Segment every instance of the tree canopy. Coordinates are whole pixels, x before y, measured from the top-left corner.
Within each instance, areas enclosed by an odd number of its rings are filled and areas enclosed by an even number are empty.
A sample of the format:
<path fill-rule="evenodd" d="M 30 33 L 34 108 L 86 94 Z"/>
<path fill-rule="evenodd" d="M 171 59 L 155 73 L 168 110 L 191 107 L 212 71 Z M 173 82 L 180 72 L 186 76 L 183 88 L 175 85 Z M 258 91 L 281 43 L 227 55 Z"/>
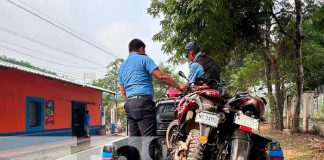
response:
<path fill-rule="evenodd" d="M 241 52 L 241 48 L 253 48 L 256 43 L 261 43 L 260 38 L 260 30 L 258 27 L 262 22 L 262 12 L 260 12 L 262 6 L 260 0 L 244 0 L 240 1 L 230 0 L 190 0 L 186 1 L 168 0 L 153 0 L 147 12 L 154 17 L 163 16 L 164 18 L 161 22 L 162 30 L 153 37 L 153 40 L 163 42 L 162 48 L 165 53 L 174 55 L 170 58 L 170 62 L 177 63 L 183 62 L 181 58 L 184 51 L 184 45 L 190 41 L 194 41 L 198 43 L 202 49 L 204 51 L 212 55 L 218 62 L 220 69 L 230 60 L 230 54 Z"/>

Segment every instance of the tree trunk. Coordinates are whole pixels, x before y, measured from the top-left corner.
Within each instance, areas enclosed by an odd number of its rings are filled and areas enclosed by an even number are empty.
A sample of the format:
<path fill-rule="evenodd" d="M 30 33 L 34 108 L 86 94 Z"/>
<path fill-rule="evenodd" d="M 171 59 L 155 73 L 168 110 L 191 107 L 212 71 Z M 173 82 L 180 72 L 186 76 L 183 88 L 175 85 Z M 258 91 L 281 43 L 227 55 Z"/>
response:
<path fill-rule="evenodd" d="M 269 100 L 269 103 L 271 115 L 271 128 L 276 129 L 274 128 L 278 128 L 278 123 L 279 121 L 277 113 L 277 109 L 275 104 L 275 100 L 273 95 L 272 86 L 272 76 L 271 59 L 267 56 L 270 55 L 270 38 L 271 22 L 271 18 L 267 19 L 266 28 L 265 47 L 264 56 L 266 64 L 265 68 L 266 72 L 266 86 L 268 90 L 267 96 Z"/>
<path fill-rule="evenodd" d="M 299 129 L 299 119 L 302 95 L 303 87 L 303 68 L 301 60 L 302 56 L 301 49 L 301 45 L 302 41 L 301 36 L 301 8 L 302 4 L 301 0 L 295 0 L 296 21 L 296 36 L 294 41 L 295 45 L 295 57 L 297 61 L 297 70 L 296 85 L 297 97 L 297 101 L 293 118 L 293 122 L 292 131 L 298 131 Z"/>
<path fill-rule="evenodd" d="M 287 110 L 286 119 L 287 117 L 286 122 L 287 125 L 286 126 L 287 129 L 291 129 L 292 125 L 292 116 L 293 96 L 289 96 L 291 95 L 287 96 L 287 108 L 286 112 Z"/>
<path fill-rule="evenodd" d="M 267 96 L 269 100 L 269 104 L 271 113 L 271 128 L 276 129 L 274 128 L 278 128 L 278 125 L 277 125 L 279 121 L 277 114 L 277 109 L 275 104 L 275 100 L 273 94 L 272 87 L 271 68 L 271 64 L 270 60 L 266 59 L 266 86 L 268 90 Z"/>
<path fill-rule="evenodd" d="M 281 92 L 281 81 L 280 70 L 277 58 L 273 58 L 272 63 L 273 68 L 275 77 L 275 86 L 276 98 L 276 102 L 277 110 L 276 108 L 278 118 L 278 122 L 277 129 L 282 130 L 283 130 L 283 117 L 282 113 L 283 107 L 283 100 Z"/>
<path fill-rule="evenodd" d="M 284 114 L 283 116 L 284 112 L 285 105 L 286 99 L 286 92 L 284 76 L 283 75 L 281 82 L 281 93 L 280 91 L 282 103 L 282 107 L 280 111 L 282 119 L 282 128 L 285 128 L 284 121 L 285 123 L 284 118 Z M 285 115 L 287 119 L 287 109 L 286 111 L 286 115 Z"/>

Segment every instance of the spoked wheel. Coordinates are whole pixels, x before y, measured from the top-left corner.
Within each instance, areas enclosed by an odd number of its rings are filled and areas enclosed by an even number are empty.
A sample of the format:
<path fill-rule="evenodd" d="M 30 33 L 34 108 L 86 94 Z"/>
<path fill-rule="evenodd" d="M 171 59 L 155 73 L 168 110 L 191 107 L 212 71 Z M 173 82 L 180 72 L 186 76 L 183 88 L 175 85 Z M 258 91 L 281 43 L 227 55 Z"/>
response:
<path fill-rule="evenodd" d="M 173 120 L 169 125 L 166 133 L 166 142 L 168 150 L 170 149 L 174 149 L 174 148 L 177 144 L 178 139 L 177 141 L 176 137 L 178 129 L 178 122 L 177 120 Z"/>
<path fill-rule="evenodd" d="M 176 119 L 169 124 L 166 134 L 166 138 L 167 152 L 168 156 L 170 160 L 178 159 L 176 154 L 177 150 L 176 152 L 179 143 L 179 139 L 177 137 L 178 127 L 178 122 Z"/>

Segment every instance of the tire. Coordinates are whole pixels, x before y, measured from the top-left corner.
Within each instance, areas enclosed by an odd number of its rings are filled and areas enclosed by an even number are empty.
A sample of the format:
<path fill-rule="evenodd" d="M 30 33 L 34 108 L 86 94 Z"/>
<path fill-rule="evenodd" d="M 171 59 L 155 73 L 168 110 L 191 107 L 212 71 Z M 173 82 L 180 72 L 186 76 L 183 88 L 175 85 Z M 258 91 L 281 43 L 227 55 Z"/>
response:
<path fill-rule="evenodd" d="M 252 148 L 251 150 L 249 159 L 258 160 L 266 160 L 267 158 L 267 154 L 265 150 L 256 148 Z"/>
<path fill-rule="evenodd" d="M 156 141 L 157 146 L 156 144 L 155 157 L 155 159 L 158 160 L 162 160 L 163 158 L 163 152 L 162 154 L 163 150 L 162 152 L 163 145 L 162 141 L 164 140 L 161 138 L 157 138 Z"/>
<path fill-rule="evenodd" d="M 189 134 L 187 139 L 187 143 L 189 140 L 189 148 L 188 146 L 189 151 L 187 157 L 188 160 L 202 160 L 203 158 L 203 152 L 204 148 L 202 144 L 200 143 L 199 138 L 199 130 L 195 129 L 192 129 Z"/>
<path fill-rule="evenodd" d="M 174 134 L 177 130 L 178 128 L 178 120 L 173 120 L 169 125 L 167 129 L 166 135 L 166 139 L 164 140 L 166 140 L 167 148 L 170 149 L 174 148 L 174 144 L 175 145 L 173 142 Z"/>

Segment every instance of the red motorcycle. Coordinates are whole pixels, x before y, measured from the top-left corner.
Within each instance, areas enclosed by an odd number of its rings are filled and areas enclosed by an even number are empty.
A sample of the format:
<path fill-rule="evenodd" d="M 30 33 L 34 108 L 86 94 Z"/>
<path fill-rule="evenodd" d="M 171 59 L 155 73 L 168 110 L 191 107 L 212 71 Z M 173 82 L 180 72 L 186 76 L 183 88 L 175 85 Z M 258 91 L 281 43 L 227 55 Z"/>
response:
<path fill-rule="evenodd" d="M 220 91 L 216 90 L 214 86 L 220 85 L 214 80 L 199 80 L 192 84 L 189 88 L 191 92 L 183 97 L 180 102 L 178 106 L 174 111 L 174 113 L 177 119 L 171 122 L 168 127 L 166 135 L 166 141 L 169 153 L 169 158 L 174 159 L 202 159 L 204 150 L 204 146 L 209 140 L 210 134 L 213 128 L 217 128 L 219 124 L 225 116 L 224 113 L 217 113 L 218 106 L 222 103 L 222 96 Z M 185 77 L 183 73 L 179 72 L 180 76 Z"/>

